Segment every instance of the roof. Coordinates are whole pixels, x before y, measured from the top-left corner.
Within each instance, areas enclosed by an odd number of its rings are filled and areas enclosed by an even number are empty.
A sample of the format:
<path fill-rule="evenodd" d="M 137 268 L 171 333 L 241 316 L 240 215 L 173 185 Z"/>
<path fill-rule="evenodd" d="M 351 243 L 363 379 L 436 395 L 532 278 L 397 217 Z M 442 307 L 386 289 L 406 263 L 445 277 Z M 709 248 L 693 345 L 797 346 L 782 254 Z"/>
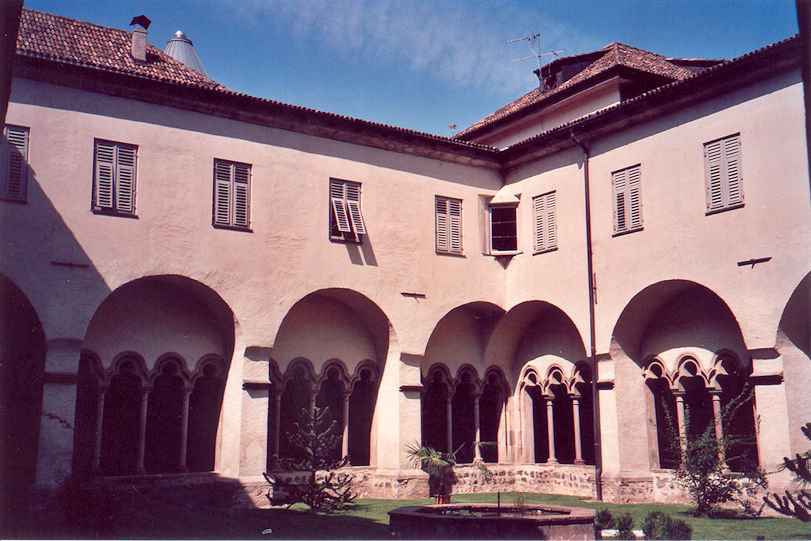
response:
<path fill-rule="evenodd" d="M 101 69 L 125 74 L 204 88 L 221 87 L 219 84 L 151 45 L 147 44 L 145 63 L 136 62 L 131 55 L 132 34 L 125 30 L 111 28 L 24 8 L 21 15 L 17 44 L 17 54 Z"/>
<path fill-rule="evenodd" d="M 590 62 L 586 67 L 554 88 L 548 89 L 535 88 L 524 96 L 503 107 L 456 135 L 460 139 L 469 139 L 485 132 L 489 129 L 531 109 L 536 110 L 560 98 L 565 94 L 594 80 L 610 71 L 621 67 L 661 78 L 666 82 L 682 80 L 695 74 L 681 64 L 700 65 L 704 63 L 717 63 L 721 61 L 669 59 L 661 55 L 616 42 L 613 42 L 599 51 L 558 59 L 544 67 L 543 72 L 552 71 L 563 62 L 573 63 L 579 60 Z"/>

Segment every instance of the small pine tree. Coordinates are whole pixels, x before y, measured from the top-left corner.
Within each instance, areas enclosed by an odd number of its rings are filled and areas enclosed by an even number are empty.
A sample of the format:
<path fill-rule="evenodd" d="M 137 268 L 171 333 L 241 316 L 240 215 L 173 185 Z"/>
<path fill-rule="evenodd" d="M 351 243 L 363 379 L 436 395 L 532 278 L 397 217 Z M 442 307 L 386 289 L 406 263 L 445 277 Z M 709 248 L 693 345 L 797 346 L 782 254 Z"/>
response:
<path fill-rule="evenodd" d="M 328 407 L 315 407 L 311 410 L 301 409 L 299 420 L 295 422 L 296 432 L 285 434 L 290 443 L 299 450 L 299 458 L 276 458 L 282 469 L 290 471 L 301 471 L 309 473 L 305 482 L 290 481 L 264 473 L 266 480 L 271 484 L 273 492 L 280 491 L 286 495 L 285 500 L 289 507 L 298 502 L 302 502 L 309 506 L 312 512 L 333 512 L 344 508 L 351 504 L 356 496 L 352 491 L 351 475 L 334 471 L 348 464 L 348 457 L 335 458 L 335 451 L 339 442 L 339 425 L 330 415 Z M 273 501 L 270 492 L 267 497 Z"/>
<path fill-rule="evenodd" d="M 771 494 L 763 497 L 764 502 L 779 513 L 796 518 L 804 522 L 811 522 L 811 490 L 807 490 L 811 482 L 811 448 L 802 455 L 797 453 L 793 459 L 785 457 L 781 470 L 787 470 L 793 473 L 795 481 L 798 485 L 797 490 L 792 494 L 789 490 L 785 490 L 785 495 Z M 807 423 L 801 430 L 807 439 L 811 440 L 811 423 Z"/>

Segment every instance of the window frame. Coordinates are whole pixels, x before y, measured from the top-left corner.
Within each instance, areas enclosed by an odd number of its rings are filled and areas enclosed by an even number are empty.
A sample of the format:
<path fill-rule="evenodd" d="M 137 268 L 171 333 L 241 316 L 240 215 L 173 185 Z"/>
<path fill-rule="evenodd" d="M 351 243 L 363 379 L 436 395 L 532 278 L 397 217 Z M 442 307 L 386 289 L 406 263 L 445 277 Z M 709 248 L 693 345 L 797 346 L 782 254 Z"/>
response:
<path fill-rule="evenodd" d="M 337 242 L 361 244 L 367 232 L 362 210 L 362 182 L 334 178 L 329 178 L 329 239 L 333 242 Z"/>
<path fill-rule="evenodd" d="M 435 195 L 434 203 L 435 217 L 435 252 L 440 255 L 450 255 L 457 256 L 464 255 L 463 234 L 463 199 L 444 196 Z M 444 208 L 440 212 L 440 206 Z"/>
<path fill-rule="evenodd" d="M 534 241 L 533 248 L 533 253 L 537 254 L 550 252 L 558 249 L 557 221 L 556 214 L 556 189 L 539 195 L 532 198 L 533 204 Z"/>
<path fill-rule="evenodd" d="M 94 142 L 94 158 L 91 210 L 95 214 L 133 218 L 137 218 L 136 209 L 138 145 L 96 138 Z M 104 156 L 104 147 L 108 147 L 113 156 Z M 101 182 L 109 182 L 106 191 Z M 131 157 L 121 154 L 132 151 Z M 122 185 L 126 186 L 126 181 L 131 185 L 125 190 Z M 103 175 L 110 175 L 108 180 L 103 179 Z M 127 202 L 127 195 L 129 203 L 122 203 L 122 199 Z"/>
<path fill-rule="evenodd" d="M 728 135 L 703 143 L 703 149 L 705 176 L 706 215 L 713 214 L 743 207 L 745 204 L 743 186 L 741 132 Z M 717 172 L 713 169 L 717 167 Z"/>
<path fill-rule="evenodd" d="M 518 202 L 502 203 L 494 203 L 490 202 L 488 205 L 487 222 L 487 246 L 489 255 L 498 256 L 512 256 L 520 253 L 519 236 Z M 514 217 L 512 222 L 506 220 L 498 222 L 501 224 L 514 223 L 514 233 L 511 237 L 515 239 L 515 247 L 511 249 L 501 250 L 494 247 L 494 239 L 498 237 L 493 233 L 493 228 L 495 224 L 493 217 L 494 211 L 502 211 L 505 210 L 511 210 Z M 506 235 L 499 235 L 498 238 L 511 238 Z"/>
<path fill-rule="evenodd" d="M 611 172 L 612 194 L 613 237 L 644 230 L 644 220 L 642 210 L 641 177 L 641 163 L 640 163 Z M 619 203 L 620 196 L 622 196 L 622 210 Z"/>
<path fill-rule="evenodd" d="M 213 158 L 212 224 L 213 228 L 248 232 L 252 232 L 251 225 L 251 206 L 252 164 L 237 161 L 218 158 Z M 240 201 L 242 203 L 244 218 L 238 220 L 237 216 L 240 211 Z M 223 175 L 227 166 L 227 179 Z M 243 187 L 241 192 L 237 189 Z M 244 195 L 237 198 L 240 193 Z M 225 214 L 225 219 L 220 218 Z"/>
<path fill-rule="evenodd" d="M 7 124 L 4 128 L 3 133 L 2 164 L 2 186 L 0 186 L 0 199 L 11 202 L 27 204 L 27 192 L 29 173 L 30 128 L 28 127 Z M 17 168 L 17 188 L 13 191 L 12 172 L 15 164 Z M 23 139 L 20 145 L 13 143 L 10 135 L 10 131 L 16 132 L 13 138 L 18 139 L 21 135 Z"/>

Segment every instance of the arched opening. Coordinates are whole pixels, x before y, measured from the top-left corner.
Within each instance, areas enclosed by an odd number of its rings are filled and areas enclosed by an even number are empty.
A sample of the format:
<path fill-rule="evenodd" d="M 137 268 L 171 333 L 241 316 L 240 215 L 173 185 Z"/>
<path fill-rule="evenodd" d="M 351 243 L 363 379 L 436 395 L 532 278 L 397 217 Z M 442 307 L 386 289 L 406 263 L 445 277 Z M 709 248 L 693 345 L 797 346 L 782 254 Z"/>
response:
<path fill-rule="evenodd" d="M 376 367 L 367 365 L 360 368 L 358 377 L 353 386 L 349 401 L 349 425 L 348 429 L 349 441 L 348 448 L 351 466 L 368 466 L 370 462 L 370 443 L 374 406 L 377 394 Z"/>
<path fill-rule="evenodd" d="M 646 382 L 650 392 L 652 401 L 656 426 L 656 436 L 658 464 L 653 466 L 666 469 L 674 469 L 678 467 L 681 460 L 679 448 L 676 442 L 678 436 L 676 402 L 675 396 L 670 388 L 668 380 L 661 375 L 657 377 L 647 377 Z"/>
<path fill-rule="evenodd" d="M 159 369 L 159 374 L 154 380 L 148 396 L 148 404 L 146 426 L 145 468 L 147 473 L 177 473 L 185 469 L 181 456 L 182 448 L 184 409 L 185 383 L 183 378 L 180 359 L 170 357 L 162 362 Z"/>
<path fill-rule="evenodd" d="M 425 389 L 422 399 L 422 444 L 443 452 L 448 452 L 452 450 L 448 437 L 448 423 L 449 379 L 446 372 L 435 365 L 428 373 L 428 383 L 424 385 Z"/>
<path fill-rule="evenodd" d="M 307 365 L 302 362 L 296 362 L 289 369 L 286 375 L 284 388 L 281 399 L 280 408 L 280 423 L 279 456 L 283 459 L 298 461 L 305 459 L 304 450 L 294 444 L 290 437 L 297 432 L 297 424 L 302 417 L 310 412 L 312 395 L 311 382 L 314 378 Z"/>
<path fill-rule="evenodd" d="M 342 458 L 342 454 L 344 431 L 344 400 L 346 393 L 344 381 L 345 377 L 338 365 L 332 364 L 325 369 L 326 378 L 321 381 L 320 389 L 316 397 L 315 403 L 316 407 L 325 410 L 325 422 L 328 426 L 334 423 L 335 442 L 328 454 L 330 460 L 336 461 Z"/>
<path fill-rule="evenodd" d="M 189 401 L 187 466 L 190 472 L 214 471 L 215 466 L 215 459 L 216 437 L 225 383 L 225 375 L 222 368 L 224 364 L 221 359 L 213 358 L 201 360 L 202 369 L 194 380 L 193 389 Z"/>
<path fill-rule="evenodd" d="M 547 398 L 538 386 L 527 387 L 527 392 L 531 400 L 533 440 L 534 448 L 534 463 L 547 463 L 550 457 L 549 451 L 547 402 Z"/>
<path fill-rule="evenodd" d="M 508 388 L 500 371 L 494 370 L 489 370 L 486 376 L 479 403 L 480 437 L 483 444 L 481 448 L 481 458 L 485 463 L 498 463 L 498 453 L 499 431 L 502 414 L 504 410 Z"/>
<path fill-rule="evenodd" d="M 591 371 L 587 364 L 582 363 L 578 366 L 574 381 L 574 393 L 572 399 L 574 406 L 576 403 L 577 417 L 579 424 L 580 444 L 581 458 L 585 464 L 591 465 L 595 465 L 594 434 L 593 416 L 594 414 Z"/>
<path fill-rule="evenodd" d="M 452 398 L 452 421 L 453 449 L 456 454 L 457 463 L 464 464 L 473 463 L 475 452 L 474 443 L 476 439 L 476 430 L 474 422 L 475 412 L 475 395 L 476 391 L 475 374 L 467 369 L 461 373 Z"/>
<path fill-rule="evenodd" d="M 106 392 L 104 402 L 100 462 L 102 475 L 130 475 L 136 473 L 139 465 L 139 449 L 141 418 L 141 390 L 144 383 L 140 368 L 140 360 L 128 354 L 118 362 Z"/>

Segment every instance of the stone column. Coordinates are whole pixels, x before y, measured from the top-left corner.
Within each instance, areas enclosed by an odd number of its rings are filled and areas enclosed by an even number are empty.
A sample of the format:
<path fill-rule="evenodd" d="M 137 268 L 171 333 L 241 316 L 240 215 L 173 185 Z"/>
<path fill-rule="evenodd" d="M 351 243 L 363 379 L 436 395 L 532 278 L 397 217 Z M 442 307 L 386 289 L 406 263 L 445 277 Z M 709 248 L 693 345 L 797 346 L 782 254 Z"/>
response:
<path fill-rule="evenodd" d="M 574 464 L 581 465 L 586 463 L 582 458 L 581 441 L 581 432 L 579 408 L 579 403 L 580 397 L 577 395 L 571 395 L 573 411 L 573 422 L 575 445 L 575 455 Z"/>
<path fill-rule="evenodd" d="M 721 390 L 714 389 L 709 391 L 712 398 L 713 408 L 713 417 L 716 441 L 718 442 L 718 453 L 719 459 L 722 463 L 725 462 L 724 449 L 722 444 L 723 440 L 723 432 L 721 406 Z"/>
<path fill-rule="evenodd" d="M 452 410 L 452 402 L 453 392 L 449 392 L 447 397 L 446 404 L 447 438 L 447 452 L 452 454 L 453 450 Z"/>
<path fill-rule="evenodd" d="M 673 393 L 676 399 L 677 409 L 678 435 L 679 437 L 680 447 L 683 454 L 686 450 L 686 438 L 687 436 L 685 420 L 685 405 L 684 400 L 685 396 L 685 392 L 681 391 L 674 391 Z"/>
<path fill-rule="evenodd" d="M 273 420 L 273 433 L 271 437 L 271 448 L 273 456 L 278 456 L 280 440 L 280 411 L 282 394 L 281 389 L 274 389 L 273 398 L 274 405 Z"/>
<path fill-rule="evenodd" d="M 553 404 L 554 395 L 549 396 L 545 395 L 544 396 L 547 412 L 548 443 L 549 447 L 549 457 L 546 463 L 553 464 L 558 464 L 555 454 L 554 419 Z"/>
<path fill-rule="evenodd" d="M 474 453 L 474 461 L 481 461 L 481 448 L 480 444 L 481 440 L 480 421 L 480 416 L 479 405 L 481 393 L 474 393 L 474 424 L 475 430 Z"/>
<path fill-rule="evenodd" d="M 94 449 L 92 471 L 93 475 L 99 475 L 101 472 L 100 459 L 101 454 L 102 438 L 104 414 L 104 409 L 105 397 L 107 389 L 104 386 L 98 389 L 97 399 L 96 422 L 96 431 Z"/>
<path fill-rule="evenodd" d="M 348 450 L 349 436 L 348 425 L 349 427 L 349 399 L 352 393 L 346 390 L 343 395 L 343 428 L 341 457 L 343 458 L 348 456 L 349 452 Z"/>
<path fill-rule="evenodd" d="M 192 389 L 185 389 L 183 399 L 180 453 L 178 464 L 178 471 L 183 472 L 188 472 L 187 461 L 188 435 L 189 403 Z"/>
<path fill-rule="evenodd" d="M 151 389 L 142 388 L 140 398 L 140 414 L 139 421 L 138 450 L 136 470 L 137 473 L 141 474 L 145 473 L 144 461 L 146 429 L 148 406 L 148 400 Z"/>

